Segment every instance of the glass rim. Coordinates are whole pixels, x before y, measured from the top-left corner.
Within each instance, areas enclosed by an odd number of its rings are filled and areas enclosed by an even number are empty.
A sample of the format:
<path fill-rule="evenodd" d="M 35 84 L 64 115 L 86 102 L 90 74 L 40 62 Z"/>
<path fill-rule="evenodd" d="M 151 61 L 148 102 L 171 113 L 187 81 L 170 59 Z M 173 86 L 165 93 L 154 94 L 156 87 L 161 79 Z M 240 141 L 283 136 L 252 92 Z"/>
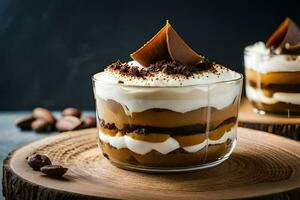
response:
<path fill-rule="evenodd" d="M 218 81 L 211 83 L 205 83 L 186 85 L 182 85 L 174 86 L 170 85 L 160 86 L 156 86 L 146 85 L 148 86 L 142 85 L 132 85 L 115 83 L 102 80 L 97 79 L 94 77 L 101 73 L 103 73 L 104 72 L 99 72 L 93 75 L 92 74 L 91 80 L 92 78 L 93 83 L 100 82 L 107 83 L 105 84 L 112 85 L 118 85 L 123 87 L 134 88 L 185 88 L 199 86 L 210 86 L 219 84 L 234 83 L 238 82 L 243 80 L 244 76 L 243 74 L 235 71 L 233 72 L 236 73 L 238 75 L 237 78 L 229 79 L 231 80 Z"/>

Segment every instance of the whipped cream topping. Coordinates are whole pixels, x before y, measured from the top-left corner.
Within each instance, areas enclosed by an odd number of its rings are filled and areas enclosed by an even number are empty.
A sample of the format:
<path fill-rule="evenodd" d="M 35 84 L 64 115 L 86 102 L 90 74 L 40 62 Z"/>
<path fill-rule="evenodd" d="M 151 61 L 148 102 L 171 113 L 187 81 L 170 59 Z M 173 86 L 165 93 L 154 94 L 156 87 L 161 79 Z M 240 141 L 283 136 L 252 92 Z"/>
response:
<path fill-rule="evenodd" d="M 93 77 L 97 80 L 100 80 L 109 83 L 118 84 L 122 83 L 122 85 L 135 86 L 152 86 L 156 87 L 173 86 L 188 86 L 200 84 L 210 84 L 220 82 L 233 80 L 237 79 L 241 77 L 241 75 L 220 65 L 214 65 L 214 71 L 209 70 L 198 73 L 193 74 L 192 76 L 186 77 L 182 75 L 167 74 L 159 71 L 155 73 L 148 77 L 143 78 L 141 77 L 136 77 L 128 76 L 121 74 L 117 71 L 107 69 L 103 72 L 98 73 Z M 128 62 L 129 66 L 135 68 L 140 69 L 138 68 L 143 68 L 138 62 L 134 61 Z"/>
<path fill-rule="evenodd" d="M 170 137 L 166 140 L 163 142 L 156 142 L 158 143 L 138 140 L 134 139 L 129 136 L 126 135 L 122 136 L 111 136 L 104 133 L 103 133 L 99 130 L 98 134 L 101 141 L 109 144 L 113 147 L 117 148 L 118 149 L 127 148 L 134 152 L 138 154 L 144 155 L 148 153 L 153 150 L 155 150 L 163 154 L 166 154 L 171 152 L 179 148 L 180 148 L 180 144 L 174 138 Z M 230 131 L 226 132 L 221 138 L 217 140 L 213 140 L 207 139 L 202 142 L 202 143 L 190 146 L 182 147 L 186 152 L 192 153 L 196 152 L 204 148 L 208 145 L 212 145 L 219 144 L 226 142 L 228 139 L 235 140 L 236 138 L 237 126 L 232 127 Z"/>
<path fill-rule="evenodd" d="M 293 55 L 293 56 L 285 54 L 272 54 L 270 50 L 270 49 L 267 48 L 263 42 L 258 42 L 254 44 L 246 47 L 244 56 L 245 68 L 248 68 L 257 71 L 261 73 L 278 72 L 287 72 L 300 71 L 300 55 L 297 56 Z"/>
<path fill-rule="evenodd" d="M 246 85 L 246 91 L 247 97 L 251 100 L 258 102 L 261 102 L 267 104 L 274 104 L 280 102 L 295 104 L 296 105 L 300 105 L 300 93 L 295 93 L 277 92 L 273 93 L 272 97 L 268 97 L 264 95 L 262 91 L 258 89 L 256 89 L 248 85 Z"/>

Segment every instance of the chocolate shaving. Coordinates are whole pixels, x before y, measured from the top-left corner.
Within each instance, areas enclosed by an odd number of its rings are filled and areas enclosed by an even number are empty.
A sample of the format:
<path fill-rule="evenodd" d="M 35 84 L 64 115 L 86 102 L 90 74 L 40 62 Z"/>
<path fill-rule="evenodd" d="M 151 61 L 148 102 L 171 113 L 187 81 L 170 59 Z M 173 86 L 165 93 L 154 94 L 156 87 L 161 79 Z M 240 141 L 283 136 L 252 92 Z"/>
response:
<path fill-rule="evenodd" d="M 160 72 L 164 73 L 168 75 L 177 75 L 182 76 L 187 78 L 194 75 L 195 74 L 200 74 L 204 72 L 208 72 L 209 71 L 213 73 L 217 73 L 216 66 L 217 64 L 206 59 L 195 65 L 184 65 L 179 63 L 175 61 L 169 61 L 165 60 L 157 61 L 156 63 L 152 64 L 148 67 L 141 67 L 131 66 L 126 63 L 122 63 L 121 61 L 118 61 L 108 66 L 106 70 L 115 71 L 122 75 L 128 76 L 130 77 L 143 78 L 150 77 L 156 73 Z"/>
<path fill-rule="evenodd" d="M 192 74 L 197 74 L 197 73 L 210 70 L 212 71 L 216 70 L 213 67 L 214 63 L 207 60 L 203 62 L 201 62 L 196 65 L 183 65 L 175 61 L 166 61 L 162 60 L 164 61 L 159 61 L 153 64 L 152 64 L 148 67 L 150 72 L 162 72 L 166 74 L 172 74 L 183 75 L 187 77 L 194 75 Z"/>
<path fill-rule="evenodd" d="M 117 128 L 114 123 L 104 123 L 106 122 L 102 119 L 99 120 L 99 125 L 104 128 L 112 130 L 110 129 L 117 129 Z"/>
<path fill-rule="evenodd" d="M 149 72 L 148 71 L 144 69 L 140 69 L 136 67 L 130 66 L 129 67 L 128 63 L 123 63 L 119 60 L 114 63 L 113 63 L 106 68 L 106 69 L 116 71 L 123 75 L 134 77 L 143 77 L 147 76 Z"/>

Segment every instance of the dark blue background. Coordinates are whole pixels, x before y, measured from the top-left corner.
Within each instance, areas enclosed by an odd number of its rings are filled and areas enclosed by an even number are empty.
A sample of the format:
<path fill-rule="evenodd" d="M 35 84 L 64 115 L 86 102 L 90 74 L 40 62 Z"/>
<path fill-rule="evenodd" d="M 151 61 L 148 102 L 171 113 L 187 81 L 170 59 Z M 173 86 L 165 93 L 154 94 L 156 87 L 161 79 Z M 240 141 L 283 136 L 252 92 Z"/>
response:
<path fill-rule="evenodd" d="M 151 37 L 165 24 L 165 20 L 169 19 L 172 25 L 189 44 L 199 53 L 205 55 L 211 59 L 242 72 L 242 52 L 244 46 L 259 40 L 266 40 L 269 35 L 281 22 L 288 15 L 300 24 L 300 1 L 260 1 L 256 0 L 248 1 L 161 1 L 145 1 L 57 0 L 46 1 L 42 0 L 0 0 L 0 110 L 30 109 L 36 106 L 43 106 L 53 109 L 60 109 L 67 106 L 76 106 L 83 109 L 93 109 L 94 105 L 92 93 L 91 75 L 102 70 L 105 66 L 118 59 L 125 61 L 129 59 L 129 54 L 138 48 Z"/>

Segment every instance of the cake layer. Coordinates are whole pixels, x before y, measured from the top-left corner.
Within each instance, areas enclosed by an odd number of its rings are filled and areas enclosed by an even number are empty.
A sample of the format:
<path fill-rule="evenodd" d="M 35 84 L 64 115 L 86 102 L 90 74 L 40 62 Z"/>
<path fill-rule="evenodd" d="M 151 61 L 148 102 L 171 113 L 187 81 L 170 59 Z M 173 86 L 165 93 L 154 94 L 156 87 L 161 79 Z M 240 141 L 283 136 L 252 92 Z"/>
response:
<path fill-rule="evenodd" d="M 290 107 L 289 104 L 294 105 L 300 105 L 300 93 L 295 93 L 277 92 L 272 94 L 272 96 L 268 96 L 263 93 L 260 89 L 254 88 L 249 85 L 246 85 L 246 93 L 248 98 L 253 101 L 271 105 L 272 104 L 280 103 L 284 103 L 287 104 L 287 107 Z"/>
<path fill-rule="evenodd" d="M 252 69 L 246 69 L 246 72 L 245 70 L 247 80 L 251 81 L 252 82 L 257 82 L 263 85 L 269 85 L 271 84 L 277 85 L 289 84 L 287 85 L 296 84 L 300 84 L 300 68 L 299 71 L 289 72 L 276 72 L 264 73 L 260 73 Z"/>
<path fill-rule="evenodd" d="M 106 143 L 102 143 L 101 147 L 106 156 L 112 161 L 118 163 L 126 163 L 134 165 L 139 165 L 151 167 L 177 167 L 202 164 L 205 163 L 217 160 L 228 153 L 232 147 L 232 142 L 229 138 L 228 140 L 221 144 L 213 145 L 209 145 L 208 152 L 205 148 L 199 151 L 192 153 L 186 153 L 184 150 L 180 149 L 167 154 L 162 154 L 154 150 L 151 151 L 143 155 L 135 153 L 130 150 L 125 148 L 121 149 L 117 149 L 113 147 Z"/>
<path fill-rule="evenodd" d="M 207 130 L 212 131 L 216 129 L 221 126 L 225 125 L 229 123 L 236 123 L 237 119 L 236 117 L 232 117 L 225 120 L 219 124 L 215 126 L 209 122 L 209 127 L 207 127 L 207 123 L 203 124 L 195 124 L 187 126 L 183 126 L 177 127 L 178 126 L 172 127 L 159 127 L 149 126 L 131 125 L 125 124 L 122 129 L 117 128 L 114 123 L 107 123 L 103 120 L 99 118 L 99 126 L 104 128 L 111 129 L 114 131 L 117 130 L 124 133 L 134 132 L 137 134 L 149 134 L 153 133 L 166 134 L 171 134 L 175 136 L 178 135 L 189 135 L 197 133 L 203 133 L 207 131 Z"/>
<path fill-rule="evenodd" d="M 169 134 L 173 136 L 180 135 L 191 135 L 197 133 L 205 133 L 208 129 L 208 131 L 212 131 L 224 125 L 237 122 L 237 118 L 236 117 L 232 117 L 232 118 L 227 119 L 222 122 L 216 126 L 212 126 L 210 122 L 207 128 L 207 124 L 196 124 L 187 126 L 171 127 L 159 127 L 149 126 L 131 125 L 127 125 L 127 124 L 121 129 L 117 128 L 114 123 L 107 123 L 103 120 L 99 118 L 99 125 L 100 127 L 112 130 L 114 132 L 118 132 L 127 133 L 134 132 L 141 135 L 154 133 L 165 134 Z"/>
<path fill-rule="evenodd" d="M 206 129 L 206 125 L 209 121 L 210 127 L 210 131 L 214 129 L 218 126 L 224 121 L 228 119 L 237 117 L 238 109 L 238 99 L 236 99 L 228 106 L 220 110 L 213 108 L 206 107 L 197 109 L 189 112 L 184 113 L 176 112 L 170 110 L 162 109 L 151 109 L 141 112 L 134 112 L 130 117 L 126 114 L 122 105 L 112 100 L 104 100 L 100 98 L 96 98 L 97 104 L 97 113 L 99 117 L 107 123 L 113 124 L 119 129 L 125 129 L 129 127 L 143 128 L 144 127 L 175 128 L 181 127 L 185 130 L 191 132 Z M 183 130 L 178 129 L 179 133 Z"/>
<path fill-rule="evenodd" d="M 104 128 L 99 128 L 99 138 L 102 142 L 107 143 L 113 147 L 120 149 L 127 148 L 136 153 L 143 155 L 153 150 L 155 150 L 162 154 L 166 154 L 171 152 L 179 148 L 183 149 L 187 152 L 191 153 L 199 151 L 205 147 L 210 144 L 217 144 L 224 143 L 228 139 L 233 140 L 236 136 L 236 125 L 231 123 L 222 126 L 215 130 L 208 133 L 198 133 L 193 135 L 185 136 L 172 136 L 172 134 L 163 134 L 153 133 L 144 135 L 133 132 L 127 133 L 126 134 L 119 131 L 114 131 L 110 129 Z"/>

